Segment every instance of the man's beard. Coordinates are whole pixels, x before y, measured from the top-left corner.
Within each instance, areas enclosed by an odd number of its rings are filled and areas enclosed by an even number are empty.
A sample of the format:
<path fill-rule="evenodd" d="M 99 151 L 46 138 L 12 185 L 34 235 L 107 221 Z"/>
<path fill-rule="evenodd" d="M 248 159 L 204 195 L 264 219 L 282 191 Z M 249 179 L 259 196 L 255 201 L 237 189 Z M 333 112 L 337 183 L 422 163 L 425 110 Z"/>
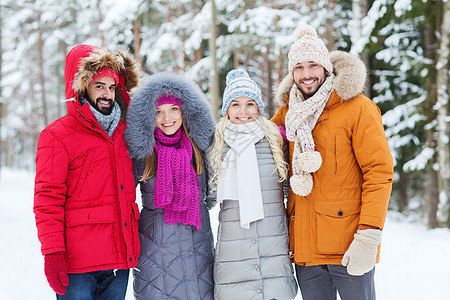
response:
<path fill-rule="evenodd" d="M 96 110 L 105 115 L 110 115 L 112 112 L 114 105 L 114 100 L 101 97 L 103 98 L 97 98 L 95 103 L 87 94 L 86 97 L 87 100 Z M 111 102 L 109 107 L 99 107 L 98 102 L 99 100 Z"/>
<path fill-rule="evenodd" d="M 308 88 L 301 85 L 300 80 L 298 82 L 294 80 L 294 84 L 296 85 L 298 89 L 302 94 L 305 100 L 313 96 L 320 88 L 324 82 L 321 83 L 316 85 L 312 88 L 308 89 Z M 312 78 L 310 79 L 314 79 L 318 82 L 321 80 L 318 78 Z"/>

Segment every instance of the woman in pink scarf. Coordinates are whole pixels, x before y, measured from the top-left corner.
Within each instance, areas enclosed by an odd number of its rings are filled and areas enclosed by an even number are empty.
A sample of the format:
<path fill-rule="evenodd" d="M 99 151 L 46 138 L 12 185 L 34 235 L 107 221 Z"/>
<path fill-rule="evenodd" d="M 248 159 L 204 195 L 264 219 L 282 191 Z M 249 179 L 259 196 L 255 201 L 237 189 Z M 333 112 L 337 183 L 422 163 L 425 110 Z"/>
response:
<path fill-rule="evenodd" d="M 213 299 L 213 280 L 212 276 L 213 258 L 213 239 L 207 207 L 207 187 L 208 176 L 204 159 L 204 152 L 210 144 L 215 124 L 207 101 L 200 89 L 191 82 L 175 74 L 164 73 L 150 76 L 133 98 L 130 105 L 127 117 L 128 127 L 125 134 L 130 154 L 134 161 L 136 181 L 140 184 L 143 205 L 139 227 L 141 246 L 138 266 L 134 273 L 134 293 L 136 299 Z"/>

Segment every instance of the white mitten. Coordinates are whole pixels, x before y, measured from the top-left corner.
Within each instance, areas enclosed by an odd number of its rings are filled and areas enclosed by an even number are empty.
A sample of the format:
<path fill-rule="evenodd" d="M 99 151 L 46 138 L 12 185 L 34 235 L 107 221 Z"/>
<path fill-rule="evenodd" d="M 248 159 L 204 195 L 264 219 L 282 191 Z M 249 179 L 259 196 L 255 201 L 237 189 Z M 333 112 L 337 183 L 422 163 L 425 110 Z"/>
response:
<path fill-rule="evenodd" d="M 380 243 L 382 234 L 380 229 L 364 229 L 362 230 L 357 230 L 357 232 L 354 236 L 354 240 L 351 243 L 349 248 L 342 258 L 342 265 L 347 267 L 347 271 L 350 275 L 359 276 L 364 274 L 372 270 L 375 264 L 376 260 L 378 246 Z"/>

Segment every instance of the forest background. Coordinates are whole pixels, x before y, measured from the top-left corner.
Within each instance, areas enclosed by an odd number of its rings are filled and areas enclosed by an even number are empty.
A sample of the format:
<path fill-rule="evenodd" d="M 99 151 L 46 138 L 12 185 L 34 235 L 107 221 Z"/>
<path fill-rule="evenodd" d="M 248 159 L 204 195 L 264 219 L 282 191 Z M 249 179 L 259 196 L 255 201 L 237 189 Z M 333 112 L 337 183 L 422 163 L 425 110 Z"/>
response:
<path fill-rule="evenodd" d="M 309 24 L 315 28 L 330 50 L 343 50 L 360 57 L 367 66 L 368 80 L 364 93 L 380 107 L 388 141 L 395 162 L 395 180 L 389 208 L 416 217 L 430 228 L 450 227 L 450 111 L 449 96 L 450 74 L 450 1 L 404 0 L 299 0 L 295 1 L 279 0 L 121 0 L 0 0 L 0 167 L 33 170 L 36 146 L 40 131 L 50 123 L 66 113 L 64 90 L 64 61 L 66 55 L 74 45 L 85 43 L 116 50 L 128 49 L 142 65 L 143 71 L 147 74 L 169 71 L 181 74 L 195 81 L 210 99 L 212 109 L 218 115 L 227 72 L 234 68 L 245 68 L 261 87 L 266 107 L 265 115 L 270 118 L 277 108 L 273 100 L 274 91 L 287 72 L 287 53 L 294 39 L 295 29 L 301 24 Z"/>

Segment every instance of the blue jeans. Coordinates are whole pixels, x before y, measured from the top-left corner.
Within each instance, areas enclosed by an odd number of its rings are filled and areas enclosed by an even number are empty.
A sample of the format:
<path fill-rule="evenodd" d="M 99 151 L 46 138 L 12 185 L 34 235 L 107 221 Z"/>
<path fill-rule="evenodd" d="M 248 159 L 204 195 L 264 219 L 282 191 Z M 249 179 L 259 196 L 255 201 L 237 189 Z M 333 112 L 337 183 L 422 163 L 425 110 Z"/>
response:
<path fill-rule="evenodd" d="M 339 265 L 328 265 L 306 266 L 295 265 L 297 278 L 303 299 L 308 300 L 320 299 L 321 300 L 336 300 L 338 291 L 342 300 L 375 300 L 374 269 L 367 273 L 361 276 L 355 276 L 348 274 L 346 267 Z"/>
<path fill-rule="evenodd" d="M 103 300 L 121 300 L 125 299 L 129 275 L 129 270 L 120 269 L 115 272 L 112 270 L 106 270 L 83 273 L 75 274 L 68 274 L 69 280 L 69 284 L 66 288 L 66 291 L 64 295 L 56 294 L 57 300 Z"/>

